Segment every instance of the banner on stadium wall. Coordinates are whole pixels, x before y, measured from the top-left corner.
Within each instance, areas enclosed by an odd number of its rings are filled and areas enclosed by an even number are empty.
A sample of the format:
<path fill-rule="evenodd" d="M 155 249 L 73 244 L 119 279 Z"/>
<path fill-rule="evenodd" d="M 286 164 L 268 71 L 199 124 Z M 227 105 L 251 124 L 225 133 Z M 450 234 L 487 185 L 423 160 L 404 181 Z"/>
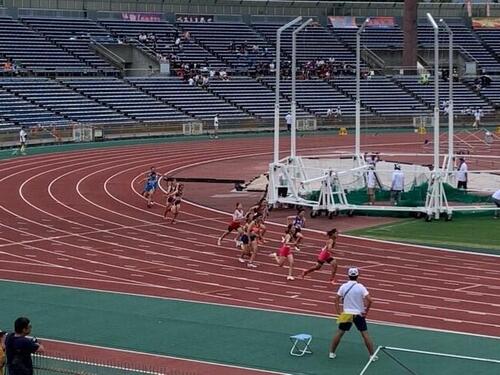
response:
<path fill-rule="evenodd" d="M 141 12 L 122 12 L 122 19 L 124 20 L 140 22 L 160 22 L 161 20 L 161 14 L 159 13 Z"/>
<path fill-rule="evenodd" d="M 481 28 L 485 28 L 500 29 L 500 17 L 476 17 L 472 19 L 472 27 L 475 29 Z"/>
<path fill-rule="evenodd" d="M 328 19 L 333 28 L 357 28 L 356 21 L 355 17 L 345 16 L 329 16 Z"/>
<path fill-rule="evenodd" d="M 386 16 L 382 16 L 384 17 L 370 17 L 366 25 L 367 27 L 378 28 L 391 28 L 396 26 L 396 22 L 394 17 Z"/>
<path fill-rule="evenodd" d="M 189 14 L 188 14 L 176 14 L 176 21 L 179 22 L 200 23 L 207 23 L 214 22 L 214 16 L 212 15 Z"/>

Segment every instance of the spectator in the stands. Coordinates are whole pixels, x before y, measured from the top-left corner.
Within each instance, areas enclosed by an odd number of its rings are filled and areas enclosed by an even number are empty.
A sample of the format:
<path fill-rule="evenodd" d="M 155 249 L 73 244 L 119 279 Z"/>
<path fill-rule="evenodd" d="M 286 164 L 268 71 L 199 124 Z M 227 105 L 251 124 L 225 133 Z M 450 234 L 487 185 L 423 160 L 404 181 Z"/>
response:
<path fill-rule="evenodd" d="M 205 75 L 202 79 L 202 85 L 201 83 L 202 88 L 207 89 L 209 85 L 209 78 L 206 76 Z"/>
<path fill-rule="evenodd" d="M 194 78 L 192 77 L 191 76 L 188 80 L 189 87 L 190 86 L 194 86 L 195 82 Z"/>
<path fill-rule="evenodd" d="M 8 73 L 12 72 L 13 67 L 12 65 L 12 61 L 9 59 L 7 59 L 4 63 L 3 67 L 3 71 Z"/>
<path fill-rule="evenodd" d="M 148 39 L 146 34 L 144 33 L 140 33 L 138 39 L 140 42 L 145 43 L 147 40 Z"/>
<path fill-rule="evenodd" d="M 226 71 L 224 70 L 220 70 L 219 72 L 219 76 L 222 80 L 226 81 L 230 79 L 229 78 Z"/>

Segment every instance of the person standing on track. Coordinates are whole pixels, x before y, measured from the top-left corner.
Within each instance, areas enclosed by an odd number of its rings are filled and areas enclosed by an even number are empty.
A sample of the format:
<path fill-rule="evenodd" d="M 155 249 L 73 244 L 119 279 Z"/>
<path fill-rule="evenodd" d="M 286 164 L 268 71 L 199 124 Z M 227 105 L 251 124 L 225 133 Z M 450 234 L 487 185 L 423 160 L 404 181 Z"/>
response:
<path fill-rule="evenodd" d="M 401 166 L 399 164 L 395 164 L 394 166 L 394 170 L 392 175 L 390 199 L 392 205 L 398 205 L 401 195 L 401 194 L 404 190 L 404 174 L 401 170 Z"/>
<path fill-rule="evenodd" d="M 213 122 L 214 133 L 213 137 L 216 139 L 218 139 L 219 123 L 219 116 L 217 113 L 214 117 Z"/>
<path fill-rule="evenodd" d="M 293 268 L 294 260 L 293 253 L 291 247 L 296 245 L 296 242 L 293 237 L 293 233 L 295 229 L 293 225 L 289 224 L 286 231 L 280 248 L 278 253 L 273 253 L 269 255 L 274 258 L 279 267 L 282 267 L 286 261 L 288 261 L 289 269 L 287 280 L 292 281 L 294 280 L 293 273 Z"/>
<path fill-rule="evenodd" d="M 457 189 L 463 188 L 463 189 L 467 190 L 468 174 L 468 166 L 466 162 L 464 157 L 460 157 L 459 160 L 459 164 L 457 172 Z"/>
<path fill-rule="evenodd" d="M 357 268 L 349 268 L 348 273 L 349 281 L 341 285 L 335 297 L 335 305 L 336 311 L 339 316 L 337 320 L 338 325 L 338 329 L 331 342 L 330 349 L 329 358 L 332 359 L 336 358 L 336 351 L 345 332 L 349 331 L 353 323 L 360 333 L 364 341 L 366 347 L 373 361 L 379 359 L 374 354 L 374 345 L 368 333 L 367 328 L 366 318 L 373 301 L 368 291 L 362 284 L 357 282 L 359 271 Z M 341 299 L 343 302 L 343 309 L 341 313 L 340 304 Z"/>
<path fill-rule="evenodd" d="M 27 141 L 27 137 L 28 137 L 25 126 L 22 126 L 19 132 L 19 140 L 20 146 L 12 152 L 12 155 L 16 155 L 20 152 L 22 155 L 26 155 Z"/>
<path fill-rule="evenodd" d="M 5 339 L 5 343 L 7 362 L 7 371 L 9 375 L 33 375 L 33 367 L 31 355 L 32 353 L 43 351 L 44 347 L 40 344 L 36 338 L 27 336 L 31 333 L 32 327 L 28 318 L 24 317 L 19 317 L 14 324 L 14 332 L 7 335 Z"/>
<path fill-rule="evenodd" d="M 500 189 L 499 189 L 492 195 L 492 199 L 494 203 L 499 209 L 495 210 L 494 218 L 497 219 L 499 218 L 500 214 L 499 215 L 500 207 Z"/>
<path fill-rule="evenodd" d="M 368 200 L 370 205 L 374 205 L 375 203 L 375 195 L 377 183 L 377 179 L 375 173 L 375 165 L 373 162 L 369 167 L 367 173 L 367 192 Z"/>
<path fill-rule="evenodd" d="M 232 220 L 229 225 L 226 231 L 219 237 L 217 242 L 218 246 L 222 246 L 221 245 L 222 240 L 234 230 L 240 232 L 240 229 L 245 219 L 245 215 L 242 204 L 239 201 L 236 205 L 236 206 L 235 210 L 232 216 Z"/>
<path fill-rule="evenodd" d="M 325 262 L 331 264 L 332 267 L 330 280 L 333 284 L 337 269 L 337 263 L 332 254 L 336 241 L 338 235 L 338 231 L 334 228 L 326 233 L 327 237 L 328 237 L 324 247 L 323 247 L 318 255 L 316 265 L 304 271 L 303 272 L 301 277 L 304 278 L 309 274 L 322 268 Z"/>

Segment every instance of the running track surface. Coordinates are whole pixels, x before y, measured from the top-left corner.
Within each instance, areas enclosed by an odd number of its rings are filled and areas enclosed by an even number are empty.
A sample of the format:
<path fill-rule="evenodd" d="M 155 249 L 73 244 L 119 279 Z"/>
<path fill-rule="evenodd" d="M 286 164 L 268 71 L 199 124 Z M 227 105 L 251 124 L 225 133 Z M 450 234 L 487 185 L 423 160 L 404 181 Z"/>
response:
<path fill-rule="evenodd" d="M 158 204 L 148 210 L 140 193 L 142 186 L 139 182 L 150 165 L 155 165 L 161 173 L 175 173 L 203 164 L 212 177 L 227 177 L 225 172 L 216 163 L 234 160 L 235 168 L 250 168 L 253 156 L 270 155 L 272 138 L 259 138 L 160 144 L 50 154 L 7 160 L 0 167 L 1 220 L 0 227 L 0 270 L 3 279 L 54 284 L 200 301 L 327 316 L 331 315 L 333 294 L 337 287 L 328 282 L 328 267 L 305 280 L 285 281 L 286 269 L 279 269 L 268 255 L 278 247 L 283 227 L 269 223 L 266 245 L 261 245 L 257 270 L 249 270 L 237 261 L 238 254 L 229 240 L 218 248 L 215 241 L 227 224 L 229 216 L 198 205 L 184 202 L 178 224 L 170 225 L 162 220 L 163 207 Z M 336 249 L 339 265 L 337 284 L 344 281 L 346 267 L 356 265 L 361 269 L 363 281 L 376 301 L 368 317 L 372 320 L 500 337 L 500 257 L 437 250 L 340 236 Z M 319 232 L 306 230 L 306 245 L 296 258 L 296 269 L 311 267 L 324 240 Z M 334 151 L 333 146 L 353 144 L 351 139 L 334 137 L 304 137 L 298 144 L 299 149 L 325 153 Z M 420 144 L 414 135 L 384 135 L 384 151 L 405 151 Z M 362 141 L 364 145 L 382 140 L 368 137 Z M 187 200 L 201 193 L 186 191 Z"/>

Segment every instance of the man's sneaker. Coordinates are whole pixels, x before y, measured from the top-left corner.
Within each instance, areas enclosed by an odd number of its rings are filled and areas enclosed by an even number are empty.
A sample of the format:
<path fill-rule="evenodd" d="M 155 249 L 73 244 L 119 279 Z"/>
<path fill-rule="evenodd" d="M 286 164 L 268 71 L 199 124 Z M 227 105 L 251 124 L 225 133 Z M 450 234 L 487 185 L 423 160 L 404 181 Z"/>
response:
<path fill-rule="evenodd" d="M 292 281 L 296 279 L 292 276 L 287 276 L 287 280 Z"/>
<path fill-rule="evenodd" d="M 374 355 L 372 356 L 371 357 L 372 362 L 374 362 L 378 360 L 379 359 L 378 356 Z"/>
<path fill-rule="evenodd" d="M 247 266 L 249 268 L 258 268 L 256 267 L 258 266 L 253 263 L 248 263 Z"/>
<path fill-rule="evenodd" d="M 240 257 L 239 259 L 238 257 L 238 261 L 241 263 L 245 263 L 246 261 L 246 260 Z"/>
<path fill-rule="evenodd" d="M 296 245 L 294 249 L 296 250 L 294 251 L 300 252 L 300 248 L 297 246 Z"/>
<path fill-rule="evenodd" d="M 217 241 L 217 245 L 220 246 L 221 246 L 221 241 L 220 237 Z"/>
<path fill-rule="evenodd" d="M 331 353 L 330 351 L 329 355 L 329 359 L 335 359 L 336 357 L 336 353 Z"/>

